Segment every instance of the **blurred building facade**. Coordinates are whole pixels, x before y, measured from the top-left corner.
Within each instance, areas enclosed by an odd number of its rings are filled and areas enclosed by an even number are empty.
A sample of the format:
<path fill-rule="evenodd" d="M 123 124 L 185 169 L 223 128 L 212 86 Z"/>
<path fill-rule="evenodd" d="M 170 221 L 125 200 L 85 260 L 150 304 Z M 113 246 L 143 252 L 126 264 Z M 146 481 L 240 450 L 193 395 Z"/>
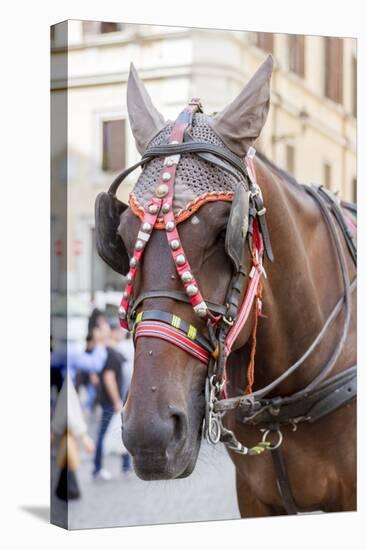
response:
<path fill-rule="evenodd" d="M 219 111 L 235 97 L 270 52 L 275 60 L 271 92 L 272 96 L 271 107 L 265 127 L 257 145 L 269 158 L 293 174 L 303 183 L 318 182 L 336 190 L 347 200 L 356 200 L 356 40 L 321 37 L 249 32 L 210 30 L 84 21 L 68 21 L 68 76 L 67 80 L 68 122 L 67 180 L 68 184 L 68 291 L 100 305 L 118 302 L 122 286 L 121 278 L 105 265 L 97 256 L 94 244 L 94 201 L 97 193 L 107 188 L 116 174 L 139 159 L 129 126 L 126 105 L 126 86 L 130 62 L 134 63 L 156 106 L 167 119 L 174 119 L 191 96 L 200 96 L 206 112 Z M 66 53 L 57 25 L 51 29 L 52 58 L 55 62 Z M 137 176 L 135 171 L 120 188 L 119 195 L 125 202 Z M 54 97 L 65 91 L 66 81 L 53 78 L 52 93 Z M 60 244 L 53 243 L 53 254 L 57 255 Z"/>

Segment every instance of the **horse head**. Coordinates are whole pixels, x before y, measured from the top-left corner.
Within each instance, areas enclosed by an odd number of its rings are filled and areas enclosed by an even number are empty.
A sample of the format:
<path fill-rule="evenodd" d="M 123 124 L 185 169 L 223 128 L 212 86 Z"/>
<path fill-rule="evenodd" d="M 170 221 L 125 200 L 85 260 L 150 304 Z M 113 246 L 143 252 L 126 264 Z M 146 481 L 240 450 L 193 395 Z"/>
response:
<path fill-rule="evenodd" d="M 211 357 L 220 354 L 220 343 L 215 340 L 220 323 L 227 322 L 228 295 L 240 306 L 248 284 L 251 258 L 250 250 L 246 243 L 249 219 L 249 183 L 240 168 L 240 163 L 259 134 L 265 122 L 269 107 L 269 85 L 273 62 L 270 56 L 233 102 L 220 113 L 210 117 L 203 113 L 198 103 L 186 109 L 176 122 L 166 121 L 153 105 L 135 69 L 131 67 L 128 84 L 127 101 L 130 123 L 138 151 L 143 154 L 143 169 L 130 196 L 129 206 L 123 204 L 112 194 L 102 194 L 96 207 L 98 251 L 113 269 L 128 276 L 121 316 L 123 325 L 134 329 L 135 343 L 135 361 L 130 391 L 123 410 L 123 441 L 133 457 L 136 472 L 142 479 L 169 479 L 187 476 L 193 471 L 199 451 L 205 410 L 208 373 Z M 236 339 L 235 347 L 243 346 L 249 337 L 252 323 L 250 319 Z M 178 153 L 168 154 L 165 149 L 176 145 Z M 178 147 L 187 146 L 187 153 Z"/>

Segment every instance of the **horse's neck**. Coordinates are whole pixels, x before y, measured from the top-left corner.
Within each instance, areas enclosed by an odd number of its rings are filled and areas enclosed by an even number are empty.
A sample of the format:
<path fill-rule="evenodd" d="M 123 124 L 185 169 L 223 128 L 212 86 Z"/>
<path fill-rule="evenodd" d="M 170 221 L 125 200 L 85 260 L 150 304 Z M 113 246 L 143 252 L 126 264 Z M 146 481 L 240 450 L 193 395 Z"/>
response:
<path fill-rule="evenodd" d="M 329 239 L 326 227 L 316 204 L 303 190 L 274 176 L 262 163 L 258 163 L 258 182 L 262 190 L 267 211 L 267 220 L 275 258 L 273 263 L 266 262 L 267 279 L 263 283 L 263 317 L 259 322 L 257 334 L 257 349 L 255 363 L 255 378 L 259 388 L 280 375 L 305 352 L 321 329 L 330 311 L 340 297 L 342 286 L 340 278 L 335 267 L 335 258 Z M 300 369 L 279 387 L 279 393 L 288 393 L 301 388 L 317 374 L 329 355 L 329 339 L 319 344 L 316 354 L 312 354 Z"/>

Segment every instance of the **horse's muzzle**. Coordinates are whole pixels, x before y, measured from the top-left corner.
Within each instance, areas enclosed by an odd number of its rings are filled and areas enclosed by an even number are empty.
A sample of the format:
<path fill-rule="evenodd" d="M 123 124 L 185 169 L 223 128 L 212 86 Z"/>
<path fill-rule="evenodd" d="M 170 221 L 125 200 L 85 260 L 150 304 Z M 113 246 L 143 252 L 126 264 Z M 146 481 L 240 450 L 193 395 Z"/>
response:
<path fill-rule="evenodd" d="M 172 405 L 167 407 L 167 412 L 163 416 L 156 412 L 147 416 L 145 411 L 131 413 L 125 408 L 122 415 L 122 435 L 124 444 L 133 457 L 135 470 L 139 477 L 146 480 L 159 479 L 170 479 L 178 477 L 186 470 L 187 464 L 184 458 L 188 456 L 184 449 L 187 443 L 187 428 L 188 424 L 187 415 L 181 410 Z"/>

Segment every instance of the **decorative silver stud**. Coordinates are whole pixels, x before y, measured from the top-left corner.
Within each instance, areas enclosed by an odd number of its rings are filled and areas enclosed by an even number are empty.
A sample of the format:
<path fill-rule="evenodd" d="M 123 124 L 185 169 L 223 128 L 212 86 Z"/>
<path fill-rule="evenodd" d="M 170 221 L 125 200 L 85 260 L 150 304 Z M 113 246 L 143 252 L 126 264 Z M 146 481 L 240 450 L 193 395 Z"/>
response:
<path fill-rule="evenodd" d="M 186 291 L 188 295 L 189 296 L 193 296 L 197 294 L 198 290 L 198 288 L 194 285 L 192 284 L 187 286 Z"/>
<path fill-rule="evenodd" d="M 137 240 L 135 245 L 135 249 L 138 251 L 142 250 L 144 247 L 144 242 L 140 240 Z"/>
<path fill-rule="evenodd" d="M 175 227 L 175 223 L 172 221 L 168 221 L 165 226 L 166 231 L 171 232 L 169 231 L 173 231 Z"/>
<path fill-rule="evenodd" d="M 157 213 L 159 208 L 158 205 L 154 204 L 153 204 L 151 205 L 150 205 L 148 209 L 151 214 L 155 214 Z"/>
<path fill-rule="evenodd" d="M 166 196 L 169 190 L 168 186 L 165 184 L 160 184 L 156 189 L 155 193 L 158 198 L 162 198 L 162 197 Z"/>
<path fill-rule="evenodd" d="M 180 266 L 184 265 L 186 261 L 185 256 L 183 254 L 179 254 L 175 259 L 177 265 Z"/>
<path fill-rule="evenodd" d="M 171 174 L 168 172 L 164 172 L 162 175 L 162 180 L 165 181 L 169 181 L 171 177 Z"/>
<path fill-rule="evenodd" d="M 204 318 L 207 316 L 208 312 L 208 310 L 206 305 L 203 301 L 202 303 L 195 307 L 194 309 L 196 313 L 200 318 Z"/>
<path fill-rule="evenodd" d="M 118 315 L 119 319 L 124 320 L 126 317 L 126 311 L 121 305 L 118 310 Z"/>
<path fill-rule="evenodd" d="M 129 283 L 132 282 L 133 277 L 132 276 L 131 272 L 129 272 L 126 277 L 128 283 L 129 281 Z"/>
<path fill-rule="evenodd" d="M 137 263 L 137 262 L 136 258 L 132 257 L 129 263 L 130 267 L 132 268 L 136 267 Z"/>
<path fill-rule="evenodd" d="M 146 222 L 144 223 L 143 223 L 142 227 L 142 231 L 146 233 L 150 233 L 152 229 L 152 225 L 150 223 Z"/>
<path fill-rule="evenodd" d="M 124 291 L 123 294 L 123 298 L 126 299 L 130 296 L 129 295 L 127 291 Z"/>
<path fill-rule="evenodd" d="M 178 164 L 178 163 L 180 159 L 180 154 L 175 154 L 177 155 L 171 155 L 167 157 L 165 157 L 164 162 L 164 166 L 166 166 L 170 167 L 174 165 Z"/>
<path fill-rule="evenodd" d="M 181 275 L 182 280 L 184 283 L 192 281 L 193 277 L 192 273 L 190 271 L 186 271 Z"/>
<path fill-rule="evenodd" d="M 177 240 L 175 239 L 170 242 L 170 246 L 172 250 L 177 250 L 180 246 L 180 242 Z"/>
<path fill-rule="evenodd" d="M 170 209 L 170 207 L 169 203 L 164 203 L 162 207 L 163 214 L 164 213 L 168 213 Z"/>

